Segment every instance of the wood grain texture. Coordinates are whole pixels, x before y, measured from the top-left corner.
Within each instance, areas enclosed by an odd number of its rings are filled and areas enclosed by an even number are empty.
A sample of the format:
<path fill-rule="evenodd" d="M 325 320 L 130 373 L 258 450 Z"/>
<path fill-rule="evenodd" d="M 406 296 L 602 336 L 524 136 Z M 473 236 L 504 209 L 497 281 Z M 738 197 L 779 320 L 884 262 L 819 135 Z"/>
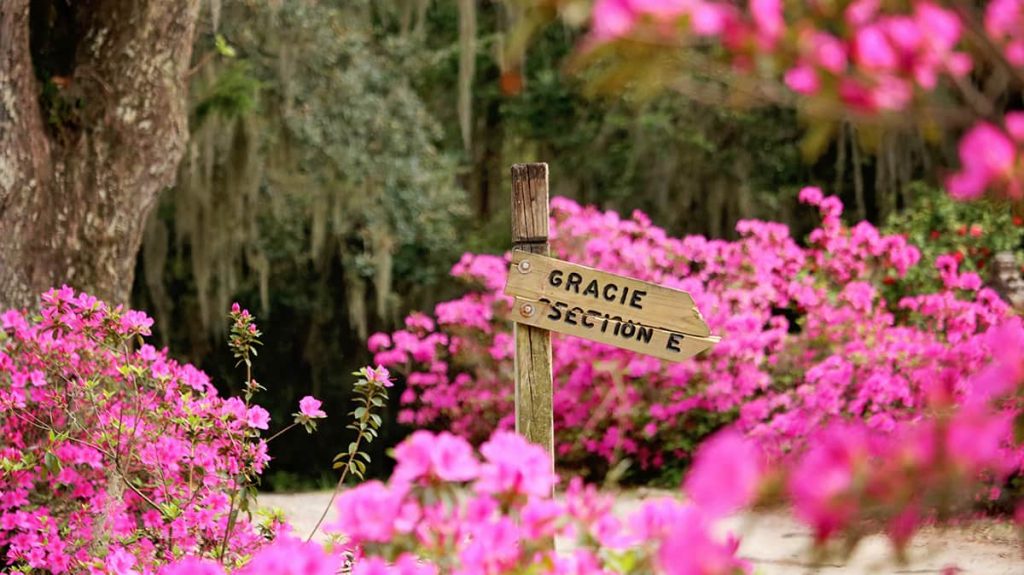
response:
<path fill-rule="evenodd" d="M 545 244 L 545 255 L 549 232 L 548 164 L 517 164 L 512 167 L 512 213 L 511 218 L 513 247 L 518 247 L 522 244 L 541 243 Z"/>
<path fill-rule="evenodd" d="M 545 298 L 566 303 L 570 308 L 576 306 L 614 316 L 640 324 L 695 336 L 706 337 L 710 335 L 710 331 L 690 295 L 686 292 L 529 252 L 525 250 L 514 251 L 505 291 L 506 295 L 537 301 Z M 570 273 L 578 274 L 582 279 L 575 289 L 567 289 L 568 279 Z M 589 295 L 583 295 L 592 280 L 596 290 Z M 549 279 L 553 271 L 557 274 L 555 286 Z M 631 297 L 633 293 L 643 294 L 635 300 Z"/>
<path fill-rule="evenodd" d="M 515 350 L 515 399 L 516 431 L 532 442 L 544 448 L 551 457 L 553 470 L 553 404 L 551 342 L 549 330 L 515 322 L 514 327 Z M 548 255 L 548 229 L 549 209 L 548 186 L 548 169 L 546 164 L 517 164 L 512 167 L 512 227 L 513 247 L 526 252 L 542 255 Z"/>
<path fill-rule="evenodd" d="M 709 349 L 721 340 L 717 336 L 700 337 L 637 324 L 631 324 L 609 317 L 586 315 L 584 310 L 578 309 L 569 313 L 572 308 L 554 309 L 550 303 L 517 297 L 510 319 L 518 323 L 603 343 L 670 361 L 683 361 Z"/>

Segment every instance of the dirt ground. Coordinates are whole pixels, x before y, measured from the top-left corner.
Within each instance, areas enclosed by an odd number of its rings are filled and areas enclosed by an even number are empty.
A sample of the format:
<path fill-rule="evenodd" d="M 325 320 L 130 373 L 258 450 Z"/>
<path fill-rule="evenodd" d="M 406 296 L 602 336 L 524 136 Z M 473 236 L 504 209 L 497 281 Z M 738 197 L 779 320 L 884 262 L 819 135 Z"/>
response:
<path fill-rule="evenodd" d="M 891 547 L 883 536 L 871 536 L 861 542 L 849 560 L 843 562 L 829 561 L 816 567 L 810 559 L 811 533 L 783 511 L 748 513 L 725 521 L 722 527 L 742 537 L 739 555 L 752 562 L 758 575 L 783 575 L 813 573 L 828 575 L 897 574 L 938 574 L 946 567 L 957 566 L 958 573 L 985 575 L 1024 575 L 1024 550 L 1012 525 L 991 521 L 977 521 L 953 528 L 924 530 L 913 540 L 909 553 L 909 563 L 902 565 L 894 564 Z M 330 492 L 310 492 L 291 494 L 262 494 L 259 498 L 260 507 L 281 509 L 289 519 L 297 535 L 306 536 L 330 499 Z M 647 491 L 624 493 L 617 505 L 625 514 L 645 498 L 660 493 Z M 561 548 L 566 548 L 568 541 L 556 543 Z M 332 512 L 327 521 L 335 519 Z"/>

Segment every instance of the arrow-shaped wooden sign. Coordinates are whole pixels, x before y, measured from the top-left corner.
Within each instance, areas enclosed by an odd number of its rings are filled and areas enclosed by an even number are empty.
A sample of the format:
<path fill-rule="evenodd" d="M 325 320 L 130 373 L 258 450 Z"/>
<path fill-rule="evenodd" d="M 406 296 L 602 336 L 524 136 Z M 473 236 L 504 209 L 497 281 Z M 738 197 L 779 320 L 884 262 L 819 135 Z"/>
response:
<path fill-rule="evenodd" d="M 588 339 L 673 361 L 681 361 L 708 349 L 721 339 L 711 334 L 691 296 L 686 292 L 525 251 L 515 250 L 504 293 L 516 297 L 512 320 L 519 323 Z"/>

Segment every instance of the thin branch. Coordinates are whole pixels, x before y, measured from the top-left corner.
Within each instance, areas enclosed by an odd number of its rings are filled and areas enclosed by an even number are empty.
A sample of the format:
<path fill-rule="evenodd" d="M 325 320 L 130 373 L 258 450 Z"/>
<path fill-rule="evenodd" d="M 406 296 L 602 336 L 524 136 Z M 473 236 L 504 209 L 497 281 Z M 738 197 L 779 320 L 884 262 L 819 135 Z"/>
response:
<path fill-rule="evenodd" d="M 268 444 L 275 439 L 298 425 L 298 422 L 293 422 L 293 423 L 282 429 L 264 441 Z"/>
<path fill-rule="evenodd" d="M 314 536 L 324 521 L 342 488 L 347 477 L 348 471 L 353 461 L 362 438 L 361 432 L 357 437 L 356 442 L 356 450 L 350 453 L 349 460 L 343 468 L 340 478 L 333 491 L 329 500 L 317 522 L 314 526 L 306 540 L 307 542 L 311 541 Z"/>

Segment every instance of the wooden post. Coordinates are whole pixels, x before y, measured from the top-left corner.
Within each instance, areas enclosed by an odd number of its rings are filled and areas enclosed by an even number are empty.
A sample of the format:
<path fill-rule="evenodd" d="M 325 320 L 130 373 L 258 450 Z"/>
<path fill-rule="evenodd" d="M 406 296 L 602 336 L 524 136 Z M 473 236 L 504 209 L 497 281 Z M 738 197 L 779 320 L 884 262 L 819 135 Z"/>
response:
<path fill-rule="evenodd" d="M 554 459 L 553 441 L 552 374 L 551 341 L 549 331 L 515 322 L 514 326 L 515 342 L 515 401 L 516 431 L 532 442 L 543 447 L 551 457 L 552 470 Z M 512 240 L 514 248 L 537 254 L 549 255 L 549 215 L 548 166 L 543 163 L 513 165 L 511 170 L 512 186 L 511 206 Z M 512 314 L 540 313 L 531 309 L 514 309 Z M 524 267 L 509 273 L 529 273 L 529 263 Z"/>

